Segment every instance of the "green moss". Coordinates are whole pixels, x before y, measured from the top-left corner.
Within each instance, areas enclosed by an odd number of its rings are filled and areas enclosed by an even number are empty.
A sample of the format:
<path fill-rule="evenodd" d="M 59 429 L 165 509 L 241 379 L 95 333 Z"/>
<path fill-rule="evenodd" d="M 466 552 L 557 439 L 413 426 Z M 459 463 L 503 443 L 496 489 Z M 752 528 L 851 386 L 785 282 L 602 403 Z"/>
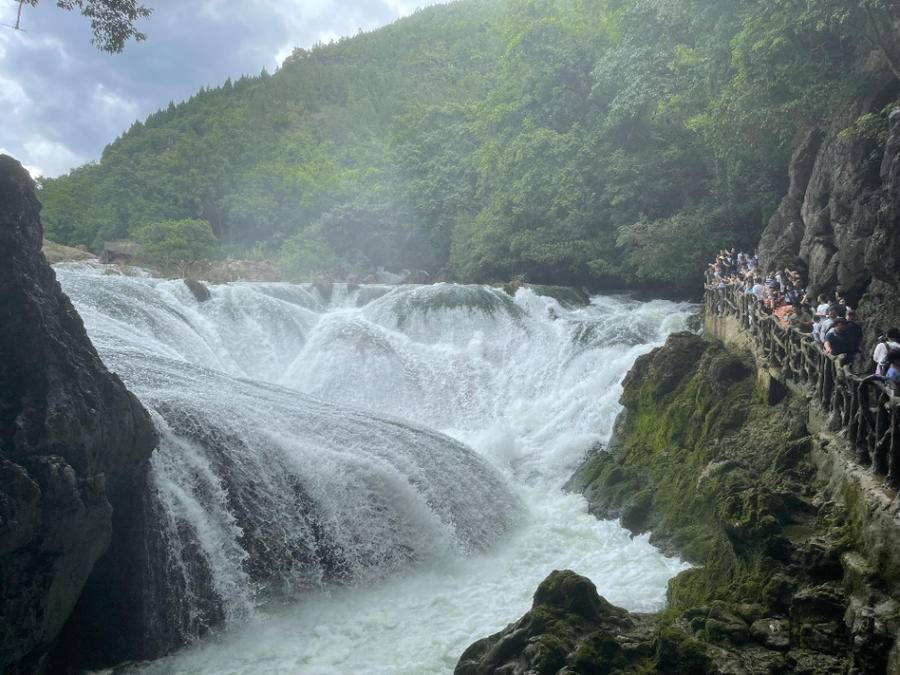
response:
<path fill-rule="evenodd" d="M 567 651 L 565 643 L 557 637 L 551 634 L 545 634 L 538 637 L 535 641 L 536 654 L 533 661 L 534 667 L 536 671 L 539 675 L 551 675 L 555 673 L 565 665 L 566 661 Z"/>
<path fill-rule="evenodd" d="M 714 672 L 704 646 L 698 641 L 690 638 L 679 631 L 671 628 L 662 628 L 659 633 L 657 640 L 657 652 L 655 658 L 656 673 L 689 673 L 694 674 Z"/>
<path fill-rule="evenodd" d="M 590 457 L 571 484 L 587 495 L 593 512 L 605 517 L 618 517 L 631 531 L 651 530 L 651 541 L 699 566 L 671 580 L 668 597 L 673 612 L 714 601 L 757 602 L 781 565 L 772 556 L 793 511 L 784 496 L 792 491 L 784 487 L 791 471 L 796 471 L 810 448 L 794 439 L 792 417 L 801 414 L 789 402 L 776 408 L 761 402 L 751 356 L 684 334 L 672 337 L 666 347 L 642 359 L 626 381 L 622 401 L 627 408 L 609 452 Z"/>
<path fill-rule="evenodd" d="M 576 672 L 586 675 L 605 675 L 622 671 L 627 666 L 628 661 L 623 652 L 621 647 L 614 639 L 602 633 L 596 633 L 583 642 L 576 651 L 570 661 L 570 667 Z"/>

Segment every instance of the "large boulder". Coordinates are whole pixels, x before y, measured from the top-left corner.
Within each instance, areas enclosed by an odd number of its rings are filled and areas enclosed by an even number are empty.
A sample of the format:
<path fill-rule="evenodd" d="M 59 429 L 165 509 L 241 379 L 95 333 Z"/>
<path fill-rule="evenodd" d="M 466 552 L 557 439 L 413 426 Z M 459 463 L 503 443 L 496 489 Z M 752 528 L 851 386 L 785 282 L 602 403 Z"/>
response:
<path fill-rule="evenodd" d="M 581 668 L 589 664 L 594 672 L 615 672 L 629 664 L 629 646 L 647 637 L 638 631 L 639 625 L 626 610 L 614 606 L 597 594 L 595 585 L 588 579 L 569 570 L 553 571 L 540 585 L 535 593 L 531 611 L 499 633 L 474 643 L 462 655 L 455 669 L 456 675 L 485 675 L 502 672 L 508 675 L 524 675 L 528 673 L 554 673 L 568 667 L 570 672 L 584 672 Z"/>
<path fill-rule="evenodd" d="M 121 529 L 128 528 L 129 504 L 140 489 L 157 438 L 148 414 L 117 377 L 106 369 L 88 338 L 81 320 L 56 280 L 55 275 L 41 253 L 42 231 L 33 180 L 17 161 L 0 154 L 0 599 L 0 671 L 5 673 L 38 672 L 47 669 L 47 655 L 74 608 L 91 573 Z"/>

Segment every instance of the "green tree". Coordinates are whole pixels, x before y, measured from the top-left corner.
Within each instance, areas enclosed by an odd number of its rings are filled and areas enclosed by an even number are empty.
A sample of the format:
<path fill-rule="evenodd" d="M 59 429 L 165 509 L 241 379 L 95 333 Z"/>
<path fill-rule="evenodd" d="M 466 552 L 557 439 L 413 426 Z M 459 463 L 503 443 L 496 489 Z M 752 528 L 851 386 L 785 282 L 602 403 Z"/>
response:
<path fill-rule="evenodd" d="M 142 258 L 168 272 L 176 272 L 182 276 L 186 276 L 203 268 L 217 253 L 217 242 L 208 222 L 197 219 L 185 219 L 183 220 L 166 220 L 143 225 L 133 233 L 135 238 L 142 248 Z"/>

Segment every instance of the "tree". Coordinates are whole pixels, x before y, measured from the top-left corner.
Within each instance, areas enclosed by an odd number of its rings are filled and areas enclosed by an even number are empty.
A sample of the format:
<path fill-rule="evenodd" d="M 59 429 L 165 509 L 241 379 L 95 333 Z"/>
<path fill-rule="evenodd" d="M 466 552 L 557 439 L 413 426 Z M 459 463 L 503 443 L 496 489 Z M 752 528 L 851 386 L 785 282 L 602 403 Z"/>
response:
<path fill-rule="evenodd" d="M 176 271 L 182 276 L 186 276 L 188 272 L 206 264 L 216 254 L 217 242 L 207 221 L 196 219 L 168 220 L 146 224 L 138 228 L 134 233 L 135 238 L 142 247 L 142 258 L 166 271 Z"/>
<path fill-rule="evenodd" d="M 56 0 L 57 7 L 69 11 L 76 9 L 84 16 L 90 19 L 93 35 L 91 43 L 106 52 L 117 53 L 122 51 L 126 42 L 130 39 L 141 41 L 147 37 L 135 27 L 137 21 L 150 15 L 153 10 L 133 0 Z M 15 28 L 19 30 L 24 5 L 37 6 L 40 0 L 19 0 L 18 16 Z"/>

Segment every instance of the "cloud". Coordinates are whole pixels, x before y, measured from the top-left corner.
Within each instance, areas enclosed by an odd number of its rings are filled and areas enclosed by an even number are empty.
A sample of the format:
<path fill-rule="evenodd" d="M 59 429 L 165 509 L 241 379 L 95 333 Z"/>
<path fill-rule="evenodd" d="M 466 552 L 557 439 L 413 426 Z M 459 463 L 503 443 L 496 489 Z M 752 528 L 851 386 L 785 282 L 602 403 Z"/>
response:
<path fill-rule="evenodd" d="M 24 164 L 23 163 L 23 167 L 28 171 L 32 178 L 36 179 L 40 176 L 44 175 L 44 172 L 38 167 L 32 165 Z M 7 155 L 13 155 L 13 153 L 4 147 L 0 147 L 0 155 L 6 154 Z"/>
<path fill-rule="evenodd" d="M 151 17 L 140 24 L 148 40 L 127 45 L 124 54 L 108 55 L 92 47 L 89 22 L 75 12 L 60 11 L 51 0 L 45 0 L 36 7 L 25 6 L 22 32 L 0 25 L 0 106 L 5 117 L 0 129 L 0 145 L 32 169 L 49 176 L 59 175 L 86 161 L 98 158 L 104 146 L 138 120 L 174 101 L 188 99 L 199 87 L 219 85 L 226 79 L 259 72 L 279 65 L 295 46 L 304 47 L 384 25 L 434 0 L 256 0 L 253 4 L 231 0 L 143 0 L 155 9 Z M 0 24 L 15 22 L 16 2 L 0 2 Z"/>
<path fill-rule="evenodd" d="M 75 153 L 63 143 L 39 136 L 32 136 L 22 144 L 29 163 L 27 167 L 34 177 L 35 172 L 39 175 L 54 176 L 65 172 L 73 167 L 84 163 L 88 159 Z"/>

